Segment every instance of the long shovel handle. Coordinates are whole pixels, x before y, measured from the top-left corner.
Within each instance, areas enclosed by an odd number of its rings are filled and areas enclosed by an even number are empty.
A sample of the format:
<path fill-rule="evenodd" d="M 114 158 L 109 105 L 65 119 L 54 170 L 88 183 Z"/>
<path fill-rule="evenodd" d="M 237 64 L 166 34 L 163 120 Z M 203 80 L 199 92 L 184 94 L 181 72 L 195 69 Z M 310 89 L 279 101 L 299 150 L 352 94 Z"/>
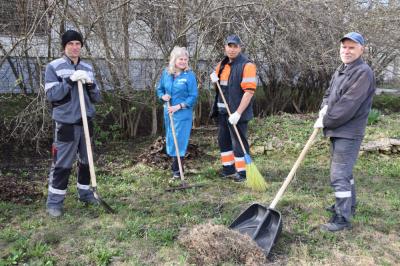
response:
<path fill-rule="evenodd" d="M 216 84 L 218 88 L 219 92 L 227 110 L 229 116 L 231 116 L 231 112 L 223 93 L 223 92 L 220 86 L 219 82 L 216 82 Z M 233 125 L 233 127 L 237 136 L 242 149 L 244 154 L 247 154 L 247 152 L 244 146 L 243 142 L 241 138 L 238 130 L 236 126 L 237 125 Z"/>
<path fill-rule="evenodd" d="M 174 126 L 173 117 L 172 113 L 170 113 L 168 112 L 169 115 L 172 132 L 175 148 L 176 153 L 178 162 L 179 169 L 181 181 L 183 182 L 185 180 L 184 177 L 182 165 L 180 156 L 178 144 L 176 136 L 175 128 Z M 168 100 L 167 104 L 168 108 L 170 107 L 170 103 Z"/>
<path fill-rule="evenodd" d="M 270 205 L 268 209 L 266 211 L 263 217 L 260 221 L 261 221 L 258 225 L 255 231 L 251 237 L 254 239 L 258 236 L 259 232 L 260 231 L 263 224 L 270 212 L 269 208 L 270 209 L 274 209 L 276 205 L 282 196 L 287 187 L 293 178 L 298 168 L 305 156 L 312 144 L 318 133 L 319 129 L 320 128 L 315 128 L 313 132 L 309 138 L 298 158 L 284 182 L 280 189 L 276 195 L 273 201 Z"/>
<path fill-rule="evenodd" d="M 85 139 L 87 154 L 88 155 L 89 169 L 91 181 L 91 185 L 94 190 L 96 189 L 97 185 L 95 171 L 94 169 L 93 156 L 90 138 L 89 130 L 88 126 L 87 115 L 84 97 L 83 86 L 81 81 L 78 81 L 78 91 L 80 104 L 81 114 L 83 124 Z"/>
<path fill-rule="evenodd" d="M 293 166 L 290 172 L 286 178 L 283 184 L 270 205 L 269 208 L 274 209 L 276 205 L 281 198 L 287 187 L 293 178 L 297 170 L 304 158 L 309 149 L 312 145 L 318 133 L 319 129 L 320 128 L 315 128 L 313 132 L 309 138 L 307 142 L 299 156 L 297 160 Z"/>

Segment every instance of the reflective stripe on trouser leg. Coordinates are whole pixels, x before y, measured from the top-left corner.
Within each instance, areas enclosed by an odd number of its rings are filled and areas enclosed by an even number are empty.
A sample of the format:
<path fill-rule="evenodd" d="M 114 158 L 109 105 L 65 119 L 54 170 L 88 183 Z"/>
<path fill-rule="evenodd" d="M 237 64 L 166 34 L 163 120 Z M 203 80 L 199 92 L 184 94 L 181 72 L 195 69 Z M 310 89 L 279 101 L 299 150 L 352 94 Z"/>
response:
<path fill-rule="evenodd" d="M 246 166 L 244 157 L 245 153 L 244 153 L 234 129 L 232 125 L 230 123 L 229 125 L 230 133 L 232 137 L 232 142 L 233 150 L 235 158 L 235 166 L 237 171 L 242 177 L 246 177 Z M 238 131 L 242 141 L 245 149 L 248 154 L 249 151 L 249 146 L 247 140 L 247 133 L 248 123 L 246 122 L 241 122 L 236 125 L 236 127 Z"/>
<path fill-rule="evenodd" d="M 245 177 L 246 175 L 246 171 L 245 173 L 246 168 L 245 168 L 246 166 L 244 157 L 235 157 L 235 166 L 236 170 L 240 175 Z"/>
<path fill-rule="evenodd" d="M 235 162 L 234 155 L 232 150 L 229 151 L 223 152 L 221 152 L 221 162 L 223 166 L 223 170 L 222 174 L 225 175 L 231 175 L 237 172 L 234 166 Z"/>
<path fill-rule="evenodd" d="M 63 202 L 67 190 L 68 182 L 71 171 L 72 165 L 76 157 L 77 150 L 79 139 L 79 132 L 75 129 L 75 125 L 63 124 L 55 122 L 55 139 L 53 145 L 54 145 L 53 149 L 57 152 L 53 153 L 55 157 L 52 164 L 49 175 L 49 191 L 46 205 L 49 207 L 62 207 Z"/>
<path fill-rule="evenodd" d="M 234 159 L 232 147 L 232 142 L 230 133 L 228 125 L 228 115 L 226 114 L 222 114 L 220 113 L 218 117 L 218 142 L 220 150 L 221 156 L 221 161 L 223 168 L 223 174 L 226 175 L 230 175 L 235 173 L 236 171 L 234 165 Z"/>
<path fill-rule="evenodd" d="M 361 142 L 361 140 L 356 140 L 340 138 L 331 138 L 331 166 L 330 171 L 331 185 L 335 191 L 336 203 L 335 205 L 336 213 L 343 216 L 346 220 L 350 220 L 351 216 L 352 196 L 352 188 L 351 181 L 353 178 L 352 171 L 357 158 Z"/>
<path fill-rule="evenodd" d="M 232 150 L 224 152 L 221 152 L 221 161 L 222 165 L 227 166 L 232 166 L 235 162 L 235 160 L 234 155 Z"/>

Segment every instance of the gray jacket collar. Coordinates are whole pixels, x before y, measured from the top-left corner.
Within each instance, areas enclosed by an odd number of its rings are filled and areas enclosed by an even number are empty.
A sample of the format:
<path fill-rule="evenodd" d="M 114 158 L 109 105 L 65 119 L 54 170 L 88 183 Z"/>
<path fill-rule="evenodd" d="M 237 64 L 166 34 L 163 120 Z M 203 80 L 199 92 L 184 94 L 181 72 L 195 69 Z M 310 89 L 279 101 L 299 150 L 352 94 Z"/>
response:
<path fill-rule="evenodd" d="M 353 69 L 359 65 L 363 64 L 364 62 L 362 58 L 361 59 L 361 55 L 360 57 L 351 63 L 346 65 L 342 63 L 338 68 L 337 71 L 342 74 L 347 74 L 351 73 Z"/>

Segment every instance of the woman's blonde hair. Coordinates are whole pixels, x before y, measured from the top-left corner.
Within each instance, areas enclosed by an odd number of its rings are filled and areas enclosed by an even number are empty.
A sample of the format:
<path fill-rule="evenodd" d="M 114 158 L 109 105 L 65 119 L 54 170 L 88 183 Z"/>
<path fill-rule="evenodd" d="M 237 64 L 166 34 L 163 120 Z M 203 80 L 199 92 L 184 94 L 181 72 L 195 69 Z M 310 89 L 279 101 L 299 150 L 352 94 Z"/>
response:
<path fill-rule="evenodd" d="M 185 56 L 189 59 L 189 54 L 186 48 L 184 47 L 175 46 L 171 52 L 170 57 L 169 64 L 167 69 L 169 74 L 172 74 L 170 75 L 177 73 L 177 70 L 175 66 L 176 61 L 178 57 Z M 189 67 L 188 65 L 185 70 L 184 68 L 184 71 L 186 71 L 190 68 Z"/>

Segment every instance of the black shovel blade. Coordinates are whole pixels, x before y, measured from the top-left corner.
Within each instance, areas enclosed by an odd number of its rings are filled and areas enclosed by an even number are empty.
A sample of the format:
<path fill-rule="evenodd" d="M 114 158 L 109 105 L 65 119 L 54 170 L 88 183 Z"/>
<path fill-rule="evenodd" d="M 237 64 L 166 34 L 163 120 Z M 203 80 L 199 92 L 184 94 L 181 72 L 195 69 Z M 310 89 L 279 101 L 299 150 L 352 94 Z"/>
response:
<path fill-rule="evenodd" d="M 104 209 L 109 213 L 116 213 L 116 211 L 109 206 L 99 195 L 96 190 L 97 189 L 93 189 L 93 194 L 95 198 Z"/>
<path fill-rule="evenodd" d="M 242 234 L 246 234 L 250 236 L 264 252 L 267 257 L 273 246 L 276 242 L 281 232 L 282 228 L 282 221 L 281 214 L 277 211 L 273 209 L 264 207 L 264 206 L 257 204 L 253 204 L 247 209 L 242 213 L 239 216 L 230 226 L 231 229 L 239 231 Z"/>

